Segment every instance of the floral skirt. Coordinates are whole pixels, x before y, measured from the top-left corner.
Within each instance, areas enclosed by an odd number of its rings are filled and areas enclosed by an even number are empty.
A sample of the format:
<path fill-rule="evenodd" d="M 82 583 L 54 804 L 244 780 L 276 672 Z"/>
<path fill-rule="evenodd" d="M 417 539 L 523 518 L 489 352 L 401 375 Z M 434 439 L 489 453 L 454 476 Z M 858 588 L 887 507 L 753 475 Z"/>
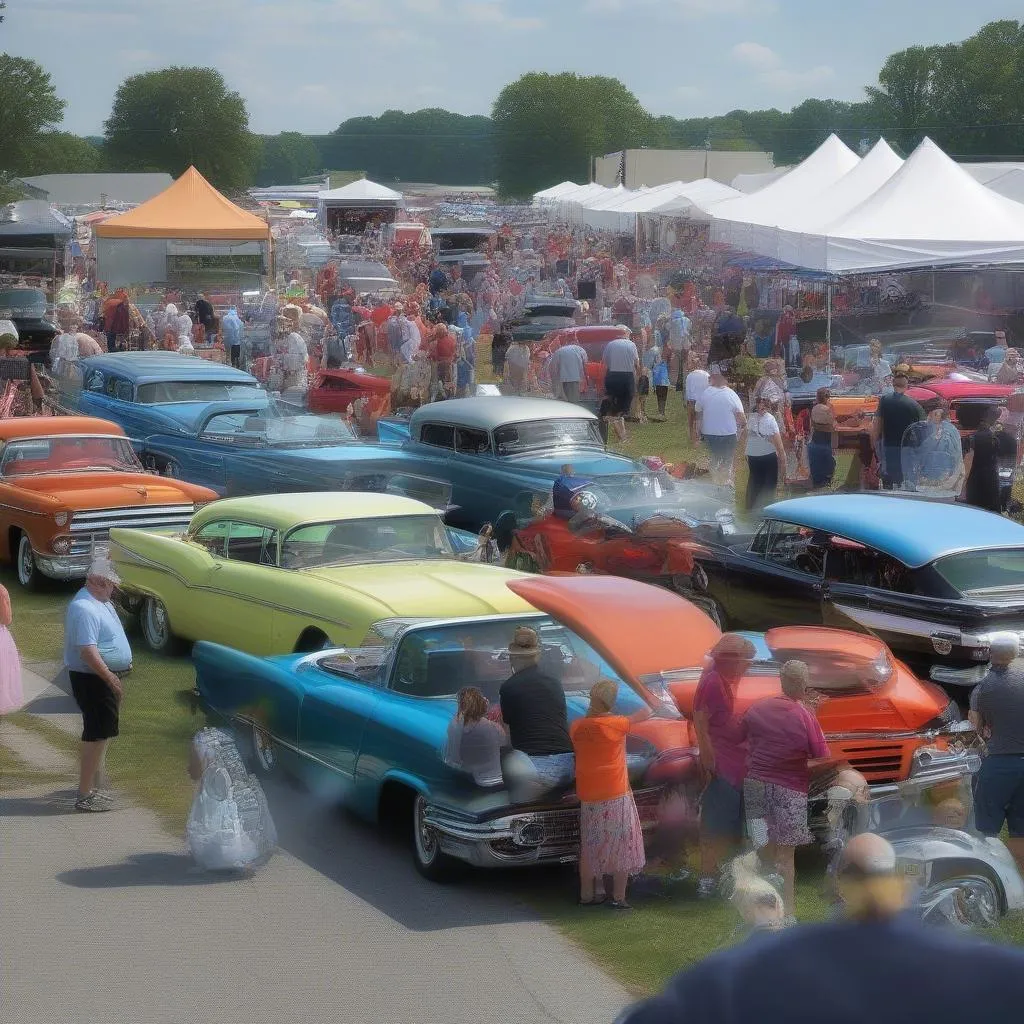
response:
<path fill-rule="evenodd" d="M 621 873 L 632 875 L 639 874 L 646 863 L 642 830 L 632 792 L 611 800 L 598 802 L 581 802 L 580 813 L 581 847 L 581 861 L 589 866 L 593 877 Z"/>

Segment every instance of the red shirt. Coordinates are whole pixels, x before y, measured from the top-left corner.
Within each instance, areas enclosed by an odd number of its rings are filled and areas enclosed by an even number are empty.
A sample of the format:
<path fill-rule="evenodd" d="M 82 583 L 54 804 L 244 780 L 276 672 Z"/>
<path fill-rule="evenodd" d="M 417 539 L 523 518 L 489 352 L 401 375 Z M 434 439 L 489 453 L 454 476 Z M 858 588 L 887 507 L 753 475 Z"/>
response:
<path fill-rule="evenodd" d="M 742 717 L 735 711 L 735 691 L 730 689 L 715 668 L 711 667 L 705 670 L 701 677 L 694 696 L 693 709 L 694 717 L 701 711 L 708 715 L 707 728 L 713 749 L 715 773 L 736 788 L 741 788 L 745 776 L 747 752 L 746 737 L 742 724 Z"/>
<path fill-rule="evenodd" d="M 450 332 L 446 331 L 438 337 L 435 344 L 435 351 L 437 360 L 443 362 L 447 362 L 452 360 L 456 353 L 456 343 Z"/>
<path fill-rule="evenodd" d="M 783 695 L 760 700 L 749 708 L 742 721 L 742 728 L 747 744 L 746 777 L 806 793 L 809 787 L 808 761 L 828 757 L 829 751 L 822 729 L 815 716 L 804 704 Z"/>

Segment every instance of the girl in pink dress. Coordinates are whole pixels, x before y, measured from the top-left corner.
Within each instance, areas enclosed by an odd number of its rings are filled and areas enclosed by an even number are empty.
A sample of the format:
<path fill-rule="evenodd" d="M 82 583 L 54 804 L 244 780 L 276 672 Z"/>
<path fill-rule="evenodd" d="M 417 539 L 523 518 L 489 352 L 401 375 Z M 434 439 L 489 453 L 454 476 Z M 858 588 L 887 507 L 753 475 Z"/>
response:
<path fill-rule="evenodd" d="M 12 621 L 12 610 L 8 591 L 0 584 L 0 715 L 10 713 L 21 708 L 24 702 L 23 697 L 20 656 L 8 628 Z"/>

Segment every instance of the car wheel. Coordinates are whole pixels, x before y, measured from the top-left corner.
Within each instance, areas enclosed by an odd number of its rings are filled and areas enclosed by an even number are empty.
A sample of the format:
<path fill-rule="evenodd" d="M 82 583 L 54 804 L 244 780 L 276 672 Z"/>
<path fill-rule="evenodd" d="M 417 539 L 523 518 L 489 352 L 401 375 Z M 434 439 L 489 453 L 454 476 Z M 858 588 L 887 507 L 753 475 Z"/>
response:
<path fill-rule="evenodd" d="M 157 597 L 145 597 L 139 615 L 140 627 L 145 644 L 154 654 L 175 654 L 180 648 L 181 642 L 172 632 L 166 607 Z"/>
<path fill-rule="evenodd" d="M 427 801 L 423 796 L 417 794 L 412 803 L 412 842 L 415 865 L 420 874 L 431 881 L 438 882 L 448 881 L 456 875 L 459 862 L 441 852 L 440 839 L 435 831 L 425 820 Z"/>
<path fill-rule="evenodd" d="M 964 930 L 993 927 L 1001 919 L 1003 902 L 1001 887 L 993 878 L 982 874 L 965 874 L 952 876 L 932 883 L 918 898 L 924 920 Z"/>
<path fill-rule="evenodd" d="M 251 738 L 252 763 L 256 774 L 263 777 L 268 777 L 276 773 L 279 766 L 277 752 L 273 741 L 269 733 L 254 723 L 252 727 Z"/>
<path fill-rule="evenodd" d="M 36 563 L 30 539 L 26 533 L 20 533 L 18 542 L 16 557 L 16 568 L 18 581 L 21 586 L 29 590 L 38 590 L 42 586 L 43 576 Z"/>

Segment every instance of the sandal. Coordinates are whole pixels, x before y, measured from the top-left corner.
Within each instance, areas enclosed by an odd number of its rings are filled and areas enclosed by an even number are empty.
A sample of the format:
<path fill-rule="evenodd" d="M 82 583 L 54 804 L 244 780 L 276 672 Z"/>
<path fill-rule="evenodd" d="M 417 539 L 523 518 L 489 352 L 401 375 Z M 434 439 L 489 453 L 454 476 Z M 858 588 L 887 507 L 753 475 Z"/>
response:
<path fill-rule="evenodd" d="M 624 900 L 618 901 L 620 900 L 610 899 L 607 904 L 610 909 L 620 911 L 630 911 L 634 908 L 629 903 Z"/>

